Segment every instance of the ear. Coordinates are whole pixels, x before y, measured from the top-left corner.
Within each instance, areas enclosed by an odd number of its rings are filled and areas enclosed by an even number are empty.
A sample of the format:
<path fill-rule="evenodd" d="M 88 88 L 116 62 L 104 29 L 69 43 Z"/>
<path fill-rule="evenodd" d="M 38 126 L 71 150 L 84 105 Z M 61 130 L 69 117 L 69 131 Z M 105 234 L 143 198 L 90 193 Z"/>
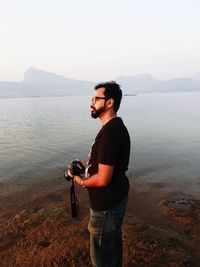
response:
<path fill-rule="evenodd" d="M 108 106 L 107 104 L 108 108 L 112 108 L 114 105 L 114 100 L 115 99 L 111 98 L 108 100 Z"/>

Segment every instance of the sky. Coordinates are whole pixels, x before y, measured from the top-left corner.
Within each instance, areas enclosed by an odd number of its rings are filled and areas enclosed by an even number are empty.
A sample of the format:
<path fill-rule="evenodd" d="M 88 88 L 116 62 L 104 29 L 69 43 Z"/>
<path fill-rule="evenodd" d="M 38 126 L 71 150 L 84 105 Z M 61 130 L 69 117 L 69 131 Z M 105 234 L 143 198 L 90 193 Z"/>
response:
<path fill-rule="evenodd" d="M 26 70 L 31 67 L 56 73 L 69 78 L 94 81 L 101 81 L 112 80 L 122 75 L 132 76 L 143 73 L 148 73 L 159 79 L 165 79 L 184 77 L 191 77 L 200 71 L 200 0 L 194 0 L 65 0 L 0 0 L 0 81 L 21 81 Z"/>

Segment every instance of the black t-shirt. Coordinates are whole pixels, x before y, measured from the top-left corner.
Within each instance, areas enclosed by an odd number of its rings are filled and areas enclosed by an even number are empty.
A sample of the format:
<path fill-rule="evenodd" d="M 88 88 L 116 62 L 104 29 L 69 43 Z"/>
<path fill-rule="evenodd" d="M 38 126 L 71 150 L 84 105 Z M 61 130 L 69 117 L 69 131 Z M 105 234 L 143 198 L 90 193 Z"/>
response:
<path fill-rule="evenodd" d="M 95 141 L 92 146 L 91 151 L 89 158 L 89 164 L 90 166 L 88 170 L 90 177 L 98 172 L 98 163 L 102 164 L 114 166 L 113 174 L 111 182 L 107 186 L 103 187 L 92 187 L 88 188 L 88 191 L 90 199 L 91 208 L 96 211 L 101 211 L 109 209 L 116 205 L 119 202 L 128 194 L 129 188 L 129 183 L 128 179 L 125 174 L 128 168 L 129 159 L 130 153 L 130 139 L 129 134 L 121 118 L 117 117 L 112 119 L 107 123 L 103 126 L 96 137 Z"/>

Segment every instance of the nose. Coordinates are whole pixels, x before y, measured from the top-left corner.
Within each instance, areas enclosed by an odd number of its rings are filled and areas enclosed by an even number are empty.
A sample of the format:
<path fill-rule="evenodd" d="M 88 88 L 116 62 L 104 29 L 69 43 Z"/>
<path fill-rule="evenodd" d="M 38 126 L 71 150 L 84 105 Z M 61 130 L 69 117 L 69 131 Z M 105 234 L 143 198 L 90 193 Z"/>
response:
<path fill-rule="evenodd" d="M 94 104 L 94 99 L 93 97 L 90 101 L 92 105 L 93 104 L 94 106 L 95 102 Z"/>

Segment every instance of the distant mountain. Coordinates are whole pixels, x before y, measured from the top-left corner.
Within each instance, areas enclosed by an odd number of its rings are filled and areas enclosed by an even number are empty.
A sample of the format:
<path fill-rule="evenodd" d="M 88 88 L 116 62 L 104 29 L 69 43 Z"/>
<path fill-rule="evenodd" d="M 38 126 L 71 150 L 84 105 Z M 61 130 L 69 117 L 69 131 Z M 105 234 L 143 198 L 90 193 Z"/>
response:
<path fill-rule="evenodd" d="M 149 74 L 138 74 L 140 75 L 130 76 L 121 76 L 117 78 L 117 80 L 123 87 L 126 91 L 127 94 L 136 93 L 150 92 L 157 91 L 162 84 L 163 83 L 164 83 L 163 81 L 159 81 Z"/>
<path fill-rule="evenodd" d="M 34 97 L 55 96 L 59 96 L 82 95 L 87 95 L 91 94 L 91 91 L 94 86 L 94 82 L 88 81 L 84 81 L 66 78 L 60 75 L 33 68 L 29 68 L 25 73 L 22 82 L 0 82 L 0 98 L 21 97 Z"/>
<path fill-rule="evenodd" d="M 197 73 L 197 74 L 193 76 L 193 79 L 197 81 L 200 81 L 200 72 Z"/>
<path fill-rule="evenodd" d="M 60 75 L 42 70 L 39 70 L 31 67 L 26 71 L 25 71 L 24 75 L 23 82 L 32 83 L 51 83 L 49 82 L 58 83 L 65 83 L 69 81 L 73 81 L 72 79 L 68 79 Z"/>
<path fill-rule="evenodd" d="M 195 80 L 191 78 L 179 78 L 175 79 L 172 79 L 168 81 L 163 84 L 162 89 L 164 91 L 200 91 L 200 82 Z"/>
<path fill-rule="evenodd" d="M 33 68 L 29 68 L 24 74 L 24 79 L 20 82 L 0 82 L 0 98 L 21 97 L 32 97 L 55 96 L 85 95 L 91 95 L 95 82 L 70 79 L 57 74 Z M 171 79 L 167 81 L 162 80 L 158 80 L 149 74 L 142 74 L 131 76 L 119 76 L 116 80 L 122 87 L 124 94 L 135 94 L 151 92 L 163 92 L 200 91 L 200 73 L 198 73 L 192 78 L 183 78 Z"/>
<path fill-rule="evenodd" d="M 167 81 L 159 80 L 155 79 L 155 78 L 148 74 L 139 74 L 141 75 L 129 76 L 120 76 L 117 80 L 123 87 L 128 94 L 135 93 L 159 92 L 163 92 L 170 91 L 174 92 L 187 91 L 200 91 L 200 78 L 199 81 L 191 78 L 183 78 L 171 79 Z"/>

